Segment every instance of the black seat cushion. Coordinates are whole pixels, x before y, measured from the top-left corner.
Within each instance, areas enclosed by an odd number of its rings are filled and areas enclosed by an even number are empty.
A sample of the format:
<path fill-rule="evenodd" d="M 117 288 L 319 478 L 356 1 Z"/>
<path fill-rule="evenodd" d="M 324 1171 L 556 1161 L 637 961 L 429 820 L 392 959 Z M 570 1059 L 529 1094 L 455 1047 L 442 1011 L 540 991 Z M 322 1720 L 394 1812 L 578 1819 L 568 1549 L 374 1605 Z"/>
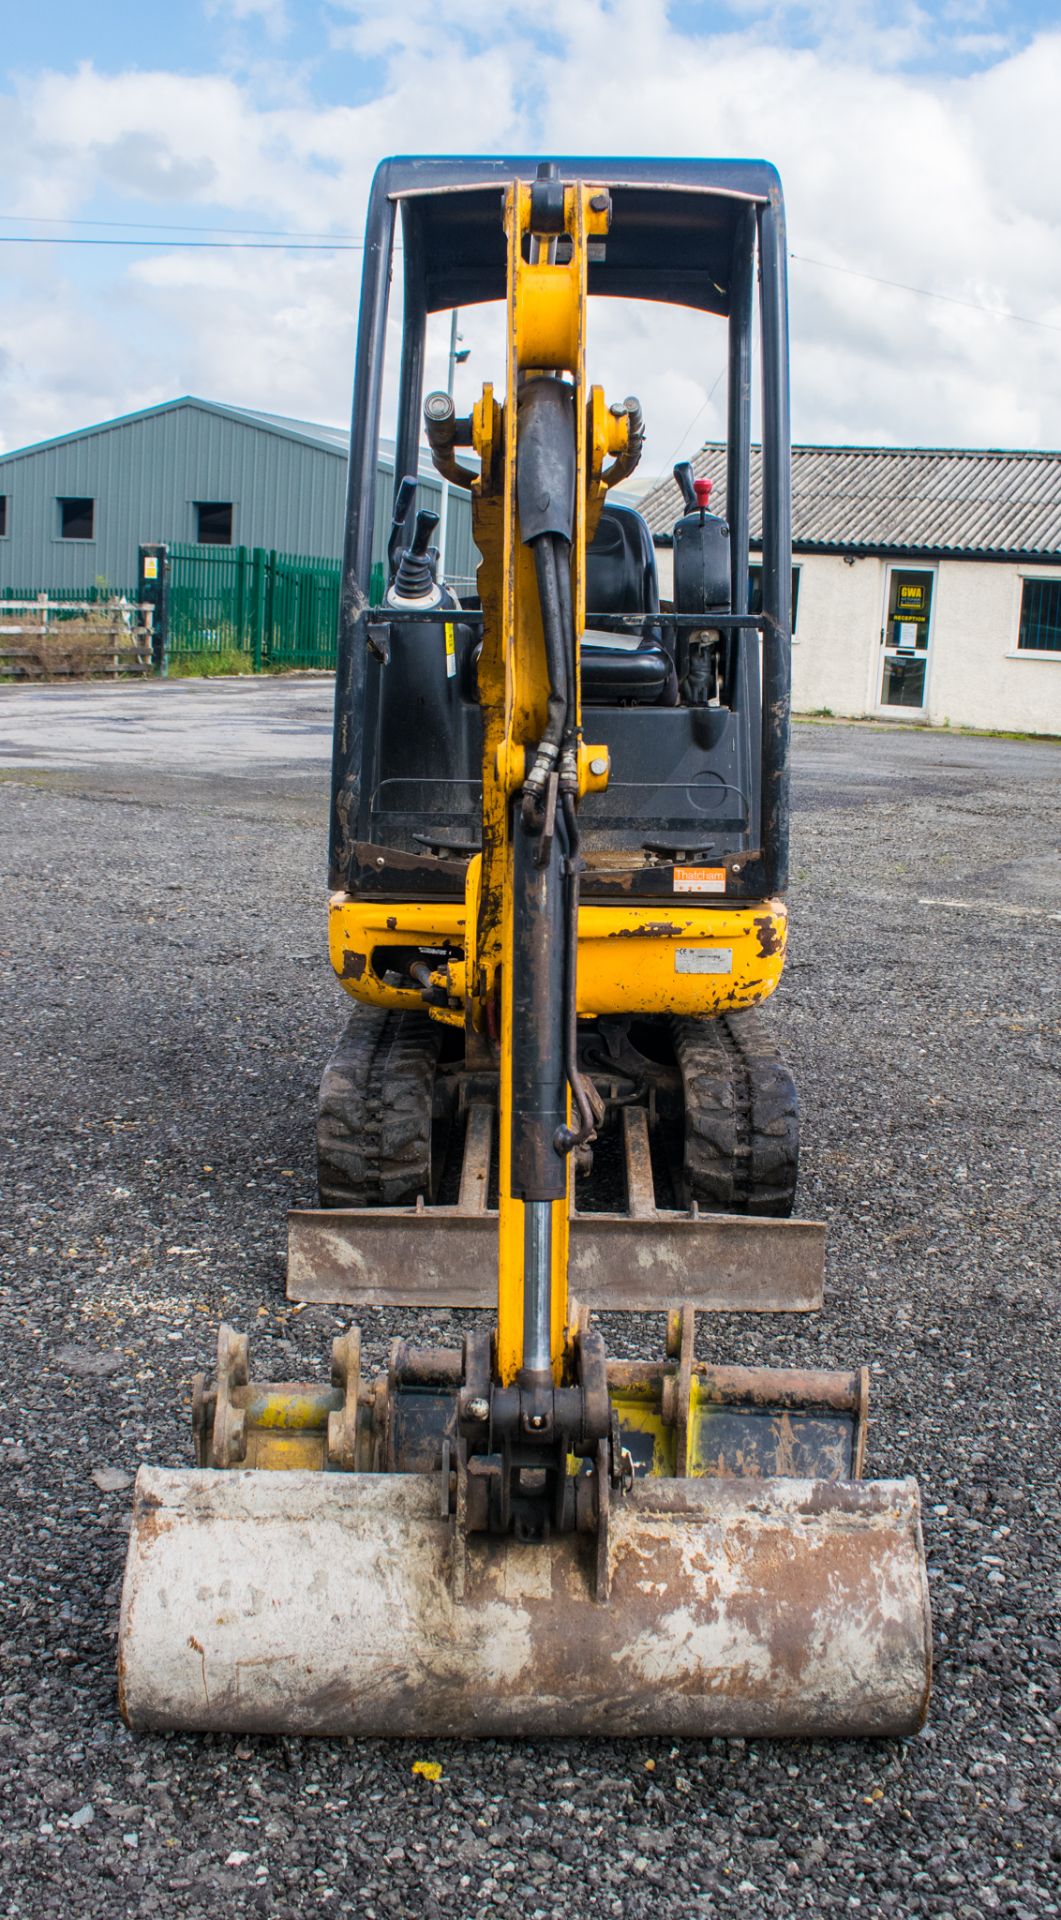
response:
<path fill-rule="evenodd" d="M 659 639 L 621 631 L 607 631 L 610 617 L 635 614 L 654 615 L 659 611 L 659 600 L 654 550 L 646 522 L 637 510 L 621 502 L 606 501 L 597 530 L 587 553 L 586 576 L 587 629 L 581 647 L 582 694 L 588 704 L 676 704 L 679 696 L 673 659 Z"/>
<path fill-rule="evenodd" d="M 582 697 L 586 704 L 675 704 L 678 696 L 674 663 L 668 651 L 656 641 L 629 636 L 586 630 L 580 650 Z"/>

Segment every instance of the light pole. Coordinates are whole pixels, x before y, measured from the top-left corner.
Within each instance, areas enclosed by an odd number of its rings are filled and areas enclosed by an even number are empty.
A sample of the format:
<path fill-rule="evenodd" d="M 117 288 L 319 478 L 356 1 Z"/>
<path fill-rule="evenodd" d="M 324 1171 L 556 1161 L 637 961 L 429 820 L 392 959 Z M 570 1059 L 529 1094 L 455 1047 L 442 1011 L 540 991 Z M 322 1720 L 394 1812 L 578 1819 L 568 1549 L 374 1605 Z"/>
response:
<path fill-rule="evenodd" d="M 459 309 L 452 310 L 447 372 L 446 393 L 453 398 L 455 367 L 462 364 L 469 358 L 470 349 L 457 345 L 462 337 L 458 331 Z M 441 482 L 438 536 L 442 578 L 446 576 L 446 536 L 447 532 L 449 481 L 443 476 Z"/>

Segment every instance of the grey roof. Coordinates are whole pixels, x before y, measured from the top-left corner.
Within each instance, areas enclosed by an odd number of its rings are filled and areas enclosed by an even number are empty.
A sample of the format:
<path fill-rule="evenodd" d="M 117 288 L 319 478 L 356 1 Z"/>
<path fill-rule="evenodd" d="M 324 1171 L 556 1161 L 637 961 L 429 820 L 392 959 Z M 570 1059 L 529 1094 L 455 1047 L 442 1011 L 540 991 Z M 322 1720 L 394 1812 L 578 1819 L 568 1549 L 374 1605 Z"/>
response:
<path fill-rule="evenodd" d="M 185 395 L 56 436 L 47 440 L 0 453 L 0 460 L 6 461 L 125 427 L 130 424 L 182 409 L 194 409 L 243 422 L 256 428 L 306 442 L 343 457 L 348 455 L 349 429 L 330 426 Z"/>
<path fill-rule="evenodd" d="M 229 415 L 268 430 L 305 439 L 347 457 L 349 449 L 350 427 L 335 427 L 291 417 L 226 404 L 218 409 Z"/>
<path fill-rule="evenodd" d="M 349 454 L 350 427 L 338 427 L 187 395 L 85 427 L 42 442 L 0 453 L 0 464 L 31 454 L 101 435 L 137 422 L 183 409 L 194 409 L 240 422 L 257 429 L 308 444 L 346 460 Z M 379 465 L 393 471 L 395 453 L 394 439 L 381 438 L 379 442 Z M 435 471 L 429 451 L 421 446 L 419 468 L 421 477 L 434 477 Z"/>
<path fill-rule="evenodd" d="M 1061 558 L 1061 452 L 798 446 L 792 452 L 793 546 L 802 551 L 945 554 L 998 558 Z M 638 504 L 658 544 L 668 544 L 674 521 L 682 511 L 678 485 L 670 478 L 658 483 Z M 707 443 L 691 460 L 695 474 L 715 481 L 713 504 L 724 511 L 726 454 L 721 443 Z M 758 447 L 752 453 L 751 522 L 753 545 L 761 538 L 761 456 Z"/>

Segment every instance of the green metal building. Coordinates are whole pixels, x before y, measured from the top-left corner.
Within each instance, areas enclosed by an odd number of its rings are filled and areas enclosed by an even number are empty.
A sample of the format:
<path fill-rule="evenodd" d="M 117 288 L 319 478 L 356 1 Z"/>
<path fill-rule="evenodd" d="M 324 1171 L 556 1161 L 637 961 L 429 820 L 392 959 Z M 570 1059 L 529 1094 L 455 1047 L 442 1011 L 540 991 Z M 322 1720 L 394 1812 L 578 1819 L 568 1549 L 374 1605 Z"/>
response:
<path fill-rule="evenodd" d="M 346 430 L 186 396 L 0 456 L 0 590 L 22 593 L 89 588 L 102 581 L 121 591 L 136 589 L 139 545 L 146 542 L 195 543 L 271 550 L 332 560 L 341 555 L 348 447 Z M 446 572 L 457 588 L 471 583 L 476 565 L 468 495 L 453 491 L 448 508 Z M 394 489 L 393 458 L 381 447 L 376 514 L 377 558 L 382 558 Z M 419 505 L 438 507 L 441 482 L 432 467 L 421 469 Z"/>

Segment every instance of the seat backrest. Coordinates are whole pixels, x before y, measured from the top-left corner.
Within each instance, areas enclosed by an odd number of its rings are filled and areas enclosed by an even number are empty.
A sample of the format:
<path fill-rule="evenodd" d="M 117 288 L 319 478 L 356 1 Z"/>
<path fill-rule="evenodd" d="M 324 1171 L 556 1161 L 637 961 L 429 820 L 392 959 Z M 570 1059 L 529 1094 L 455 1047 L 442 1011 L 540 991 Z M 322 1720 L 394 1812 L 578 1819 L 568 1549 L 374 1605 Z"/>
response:
<path fill-rule="evenodd" d="M 593 615 L 655 613 L 659 610 L 658 584 L 654 550 L 647 524 L 636 509 L 623 503 L 609 500 L 605 502 L 596 534 L 587 552 L 586 579 L 586 613 L 591 625 Z"/>

